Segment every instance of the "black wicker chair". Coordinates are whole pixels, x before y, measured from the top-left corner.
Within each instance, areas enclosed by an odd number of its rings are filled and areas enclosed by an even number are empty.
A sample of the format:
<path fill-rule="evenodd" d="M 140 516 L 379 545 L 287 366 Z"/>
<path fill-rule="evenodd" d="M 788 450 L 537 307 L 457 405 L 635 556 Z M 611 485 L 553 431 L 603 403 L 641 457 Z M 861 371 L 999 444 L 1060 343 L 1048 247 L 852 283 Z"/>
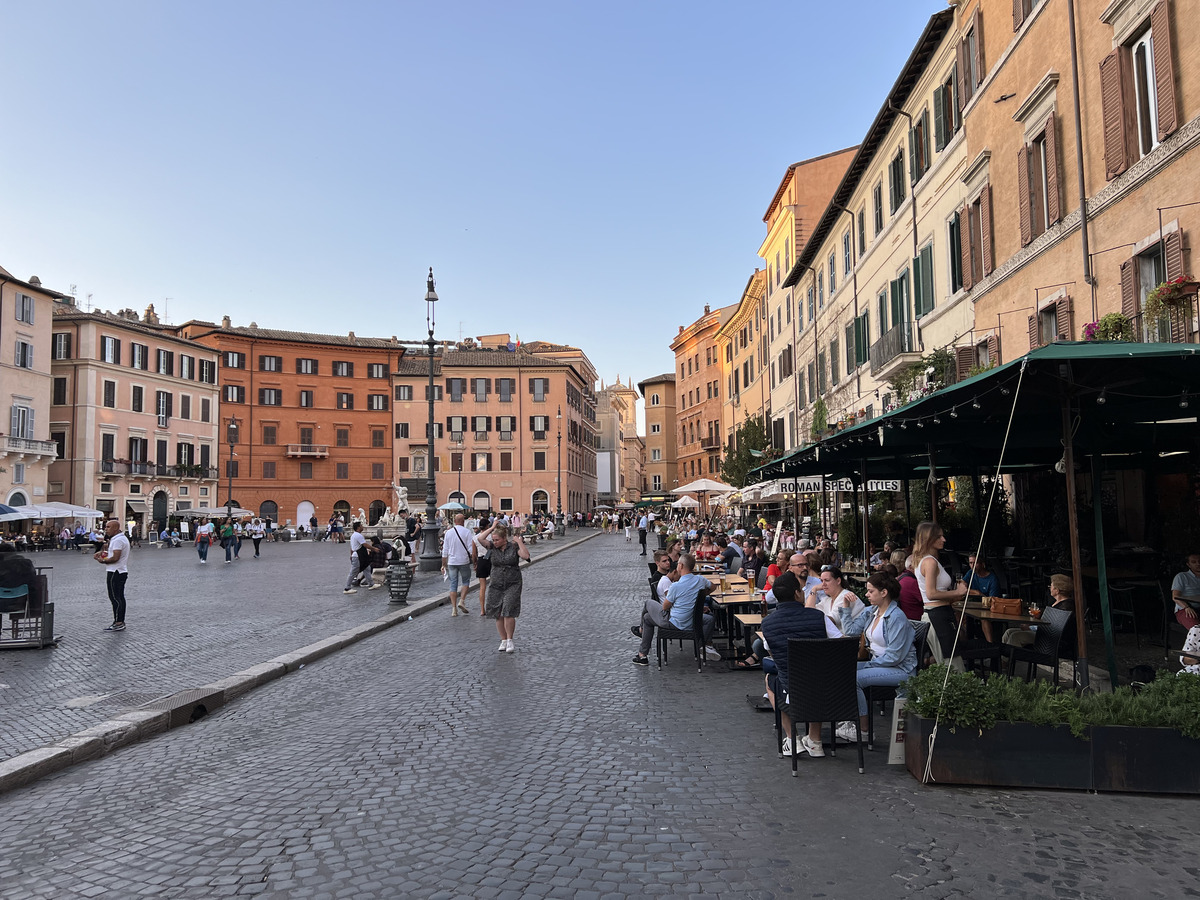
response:
<path fill-rule="evenodd" d="M 858 738 L 857 745 L 860 774 L 864 772 L 863 742 L 859 724 L 856 675 L 859 637 L 829 639 L 788 639 L 788 698 L 786 710 L 790 719 L 791 759 L 793 776 L 797 775 L 798 746 L 796 722 L 829 722 L 831 729 L 831 755 L 836 756 L 836 723 L 853 720 Z"/>
<path fill-rule="evenodd" d="M 1003 646 L 1004 653 L 1009 657 L 1008 672 L 1009 678 L 1013 677 L 1016 662 L 1021 661 L 1029 664 L 1025 680 L 1030 681 L 1035 675 L 1037 665 L 1046 665 L 1052 667 L 1056 687 L 1059 679 L 1059 668 L 1060 650 L 1064 633 L 1073 626 L 1074 614 L 1068 611 L 1049 606 L 1044 608 L 1032 647 Z"/>
<path fill-rule="evenodd" d="M 675 640 L 682 642 L 692 640 L 698 673 L 702 671 L 705 660 L 703 630 L 704 601 L 706 597 L 702 595 L 697 598 L 694 609 L 692 629 L 680 629 L 673 627 L 660 627 L 656 629 L 656 653 L 658 666 L 661 670 L 665 659 L 669 665 L 667 651 L 667 642 Z"/>

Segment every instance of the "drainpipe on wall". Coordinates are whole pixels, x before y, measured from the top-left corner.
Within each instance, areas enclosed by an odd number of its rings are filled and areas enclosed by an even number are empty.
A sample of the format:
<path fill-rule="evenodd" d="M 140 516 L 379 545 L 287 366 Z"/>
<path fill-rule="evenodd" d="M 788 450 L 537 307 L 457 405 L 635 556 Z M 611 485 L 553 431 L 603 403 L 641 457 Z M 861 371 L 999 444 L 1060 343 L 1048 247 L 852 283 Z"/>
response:
<path fill-rule="evenodd" d="M 1093 280 L 1089 250 L 1087 199 L 1082 136 L 1079 76 L 1074 0 L 1067 0 L 1067 8 L 1071 65 L 1072 90 L 1078 181 L 1078 188 L 1080 196 L 1080 224 L 1084 282 L 1092 287 Z"/>
<path fill-rule="evenodd" d="M 911 186 L 911 194 L 910 198 L 911 206 L 913 252 L 912 256 L 914 263 L 918 256 L 918 226 L 916 181 Z M 908 121 L 910 134 L 913 128 L 913 119 L 912 115 L 894 105 L 889 98 L 888 107 L 894 112 L 905 117 Z M 920 328 L 913 319 L 914 331 L 917 341 L 917 348 L 923 351 L 923 341 L 921 337 Z M 906 317 L 909 312 L 907 308 L 902 311 Z"/>
<path fill-rule="evenodd" d="M 856 222 L 854 212 L 839 204 L 830 203 L 836 208 L 847 214 L 850 218 L 851 256 L 852 267 L 853 299 L 854 319 L 856 323 L 859 314 L 857 275 L 857 251 Z M 859 400 L 862 396 L 861 385 L 861 366 L 855 365 L 855 375 L 856 393 Z"/>

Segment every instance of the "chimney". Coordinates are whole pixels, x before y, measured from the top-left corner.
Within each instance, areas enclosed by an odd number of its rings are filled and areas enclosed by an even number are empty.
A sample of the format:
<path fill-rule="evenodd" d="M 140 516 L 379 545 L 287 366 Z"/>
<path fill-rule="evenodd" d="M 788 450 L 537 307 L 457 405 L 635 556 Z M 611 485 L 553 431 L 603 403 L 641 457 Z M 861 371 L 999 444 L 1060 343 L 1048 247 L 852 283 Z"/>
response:
<path fill-rule="evenodd" d="M 157 315 L 153 304 L 149 304 L 145 310 L 144 319 L 145 324 L 154 325 L 159 325 L 159 318 Z"/>
<path fill-rule="evenodd" d="M 348 334 L 349 340 L 353 341 L 356 339 L 355 334 L 352 330 Z"/>
<path fill-rule="evenodd" d="M 30 278 L 28 283 L 32 286 L 41 287 L 42 283 L 39 277 L 33 274 Z"/>
<path fill-rule="evenodd" d="M 229 316 L 225 314 L 222 319 L 221 327 L 225 329 L 231 328 L 231 320 Z"/>
<path fill-rule="evenodd" d="M 709 314 L 711 310 L 709 304 L 705 304 L 704 308 L 704 312 L 705 314 Z"/>

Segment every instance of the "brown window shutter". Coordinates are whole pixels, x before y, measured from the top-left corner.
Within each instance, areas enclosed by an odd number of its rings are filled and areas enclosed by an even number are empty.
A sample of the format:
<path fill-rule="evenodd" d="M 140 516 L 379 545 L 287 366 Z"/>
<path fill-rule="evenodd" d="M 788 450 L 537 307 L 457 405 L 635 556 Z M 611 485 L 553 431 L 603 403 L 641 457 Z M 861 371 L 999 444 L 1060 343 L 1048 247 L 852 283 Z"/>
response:
<path fill-rule="evenodd" d="M 1024 7 L 1023 0 L 1013 0 L 1013 19 L 1014 23 L 1013 28 L 1014 32 L 1018 31 L 1023 23 L 1025 18 Z"/>
<path fill-rule="evenodd" d="M 1048 219 L 1047 226 L 1060 221 L 1062 217 L 1060 196 L 1059 173 L 1059 164 L 1056 129 L 1057 122 L 1055 113 L 1051 113 L 1045 125 L 1046 179 Z"/>
<path fill-rule="evenodd" d="M 1166 277 L 1168 281 L 1181 277 L 1185 274 L 1183 263 L 1182 232 L 1177 230 L 1165 236 L 1164 243 L 1165 269 Z"/>
<path fill-rule="evenodd" d="M 991 189 L 990 184 L 986 184 L 981 192 L 980 203 L 982 245 L 981 249 L 982 271 L 985 277 L 993 271 L 992 253 L 993 255 L 991 196 Z"/>
<path fill-rule="evenodd" d="M 1132 257 L 1121 264 L 1120 269 L 1121 291 L 1121 313 L 1131 320 L 1137 318 L 1140 314 L 1137 268 L 1137 260 Z"/>
<path fill-rule="evenodd" d="M 962 280 L 964 289 L 970 291 L 974 286 L 972 265 L 971 242 L 973 238 L 973 231 L 970 226 L 970 220 L 969 207 L 965 206 L 959 210 L 959 229 L 962 269 Z"/>
<path fill-rule="evenodd" d="M 1161 0 L 1151 11 L 1151 21 L 1156 89 L 1158 140 L 1162 140 L 1175 131 L 1178 125 L 1173 59 L 1173 51 L 1170 30 L 1170 18 L 1167 0 Z"/>
<path fill-rule="evenodd" d="M 965 380 L 969 375 L 970 369 L 976 364 L 974 347 L 959 347 L 955 349 L 956 380 L 959 381 Z"/>
<path fill-rule="evenodd" d="M 987 348 L 989 359 L 989 363 L 994 366 L 1000 364 L 999 339 L 998 335 L 993 334 L 987 337 Z"/>
<path fill-rule="evenodd" d="M 957 103 L 960 114 L 965 107 L 968 97 L 965 75 L 966 69 L 966 40 L 959 40 L 956 51 L 956 65 L 955 78 L 957 89 Z"/>
<path fill-rule="evenodd" d="M 1128 95 L 1129 69 L 1127 49 L 1119 47 L 1100 62 L 1100 78 L 1102 109 L 1104 125 L 1104 147 L 1106 178 L 1110 180 L 1125 171 L 1130 163 L 1129 145 L 1133 135 L 1132 117 L 1133 113 Z"/>
<path fill-rule="evenodd" d="M 1018 149 L 1017 168 L 1020 233 L 1022 246 L 1026 246 L 1032 241 L 1032 217 L 1029 170 L 1030 149 L 1028 145 L 1024 145 Z"/>
<path fill-rule="evenodd" d="M 981 7 L 977 7 L 973 17 L 973 26 L 975 34 L 975 59 L 977 75 L 977 85 L 983 84 L 986 72 L 984 65 L 983 32 Z"/>
<path fill-rule="evenodd" d="M 1064 295 L 1055 303 L 1056 325 L 1056 332 L 1059 339 L 1072 340 L 1072 333 L 1070 320 L 1071 306 L 1071 299 L 1070 295 Z"/>
<path fill-rule="evenodd" d="M 1039 335 L 1039 318 L 1037 314 L 1033 314 L 1028 317 L 1028 322 L 1029 344 L 1031 350 L 1036 349 L 1040 346 Z"/>

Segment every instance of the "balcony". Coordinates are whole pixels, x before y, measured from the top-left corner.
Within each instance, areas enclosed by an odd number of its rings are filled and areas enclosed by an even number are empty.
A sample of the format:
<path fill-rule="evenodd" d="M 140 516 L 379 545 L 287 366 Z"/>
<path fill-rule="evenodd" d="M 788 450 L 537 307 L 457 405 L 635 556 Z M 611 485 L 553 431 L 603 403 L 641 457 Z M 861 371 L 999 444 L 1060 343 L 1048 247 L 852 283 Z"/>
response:
<path fill-rule="evenodd" d="M 328 458 L 329 452 L 328 445 L 304 444 L 286 444 L 286 455 L 290 458 L 314 458 L 323 459 Z"/>
<path fill-rule="evenodd" d="M 5 436 L 0 447 L 0 451 L 6 456 L 14 457 L 19 460 L 29 457 L 47 457 L 56 458 L 58 452 L 56 443 L 52 441 L 41 441 L 21 437 Z"/>
<path fill-rule="evenodd" d="M 713 436 L 708 437 L 702 437 L 700 441 L 701 447 L 704 450 L 711 450 L 720 449 L 721 445 L 719 438 Z"/>
<path fill-rule="evenodd" d="M 186 479 L 207 480 L 216 479 L 217 471 L 216 467 L 195 465 L 162 465 L 139 461 L 115 460 L 99 460 L 97 464 L 97 472 L 104 476 L 116 476 L 132 478 L 159 479 Z"/>
<path fill-rule="evenodd" d="M 882 380 L 889 379 L 901 369 L 920 360 L 921 355 L 916 343 L 913 324 L 906 322 L 893 327 L 870 347 L 870 364 L 872 377 Z"/>

